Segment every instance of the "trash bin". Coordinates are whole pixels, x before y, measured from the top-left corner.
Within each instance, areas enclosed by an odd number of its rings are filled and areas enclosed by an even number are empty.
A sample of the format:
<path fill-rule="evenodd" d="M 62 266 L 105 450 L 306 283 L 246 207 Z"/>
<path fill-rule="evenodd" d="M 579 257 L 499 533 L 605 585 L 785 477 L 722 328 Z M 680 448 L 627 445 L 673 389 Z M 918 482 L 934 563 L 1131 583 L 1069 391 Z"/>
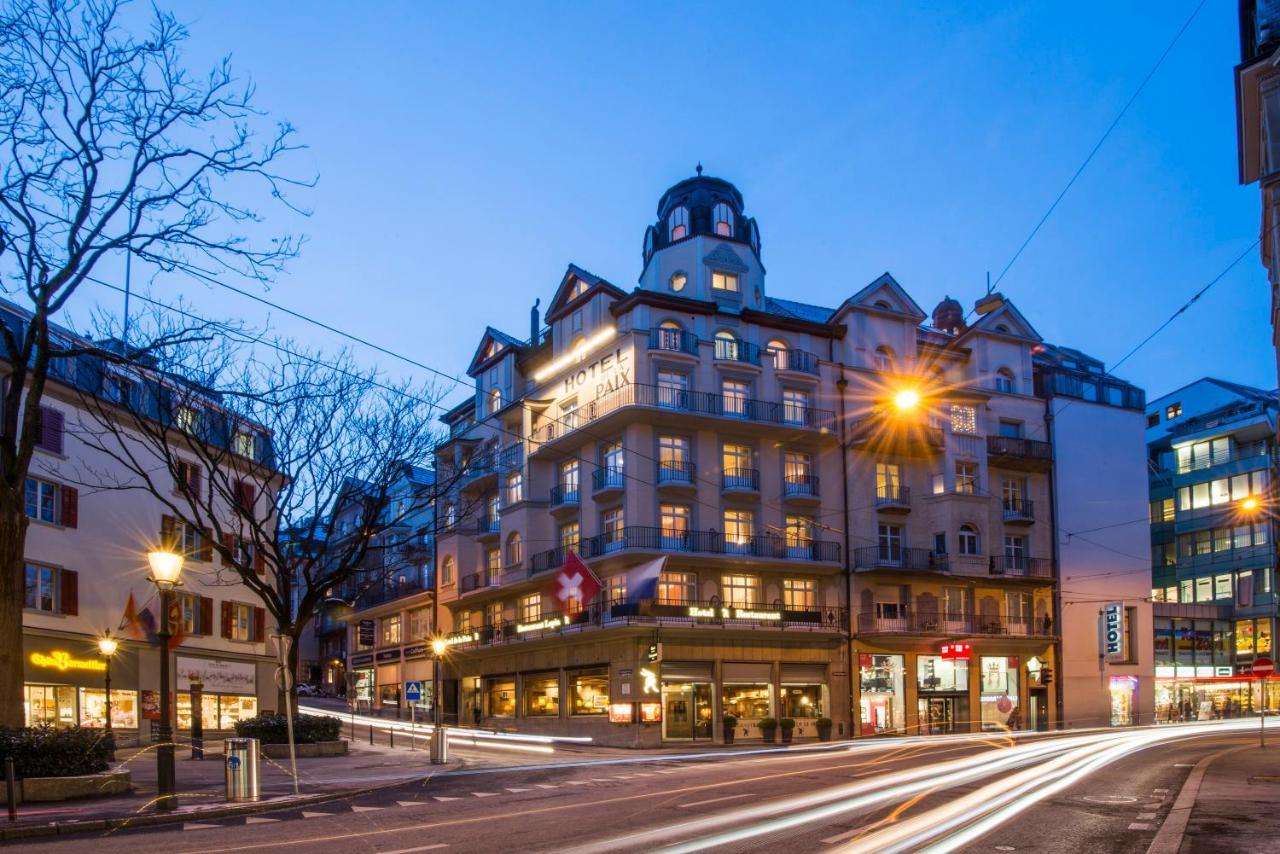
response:
<path fill-rule="evenodd" d="M 224 747 L 225 763 L 226 801 L 258 801 L 260 797 L 259 766 L 259 740 L 254 738 L 227 738 Z"/>
<path fill-rule="evenodd" d="M 442 726 L 436 726 L 431 733 L 430 748 L 430 762 L 433 764 L 444 764 L 448 762 L 448 749 L 447 730 Z"/>

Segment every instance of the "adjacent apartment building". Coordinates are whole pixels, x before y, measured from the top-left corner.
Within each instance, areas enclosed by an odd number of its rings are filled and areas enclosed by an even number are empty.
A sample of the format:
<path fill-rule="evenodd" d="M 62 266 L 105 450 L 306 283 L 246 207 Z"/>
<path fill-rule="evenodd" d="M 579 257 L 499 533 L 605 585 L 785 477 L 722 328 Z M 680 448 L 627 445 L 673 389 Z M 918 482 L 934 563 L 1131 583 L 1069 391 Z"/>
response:
<path fill-rule="evenodd" d="M 191 728 L 190 682 L 195 676 L 203 680 L 202 722 L 208 732 L 230 730 L 236 721 L 275 707 L 274 658 L 265 611 L 245 586 L 224 572 L 208 531 L 188 527 L 170 515 L 160 501 L 143 489 L 83 489 L 87 477 L 106 484 L 135 482 L 130 473 L 85 437 L 100 433 L 84 397 L 93 394 L 103 407 L 143 407 L 144 401 L 171 399 L 160 391 L 169 380 L 134 371 L 122 372 L 103 359 L 87 355 L 55 362 L 41 405 L 41 431 L 26 486 L 26 511 L 30 521 L 26 542 L 23 655 L 25 679 L 23 699 L 27 725 L 100 726 L 105 725 L 105 670 L 96 642 L 108 630 L 121 640 L 111 663 L 112 724 L 120 742 L 147 741 L 159 711 L 160 649 L 153 636 L 161 615 L 154 586 L 149 582 L 146 553 L 158 547 L 180 549 L 187 558 L 177 598 L 181 614 L 170 627 L 181 638 L 168 655 L 175 672 L 177 732 Z M 180 417 L 190 419 L 192 440 L 198 434 L 233 443 L 236 451 L 260 460 L 269 453 L 270 439 L 256 424 L 228 424 L 214 399 L 202 408 L 189 407 Z M 208 473 L 199 471 L 193 454 L 180 483 L 161 464 L 150 473 L 155 483 L 172 488 L 175 497 L 208 482 Z M 29 316 L 19 306 L 0 300 L 0 321 L 18 330 Z M 89 344 L 62 330 L 62 340 L 81 347 Z M 269 503 L 271 496 L 255 493 L 244 500 Z M 7 382 L 7 363 L 0 361 L 0 383 Z"/>
<path fill-rule="evenodd" d="M 1085 591 L 1086 613 L 1059 586 L 1055 492 L 1127 477 L 1135 482 L 1102 514 L 1143 512 L 1142 393 L 1076 352 L 1048 346 L 1012 303 L 992 294 L 970 312 L 949 298 L 928 313 L 886 272 L 832 307 L 769 295 L 758 227 L 732 183 L 699 173 L 665 191 L 644 237 L 639 285 L 630 291 L 570 264 L 541 319 L 536 303 L 526 338 L 487 328 L 468 366 L 476 393 L 445 416 L 450 436 L 437 449 L 436 474 L 457 484 L 441 508 L 436 581 L 443 629 L 452 627 L 443 707 L 464 723 L 591 737 L 600 743 L 639 746 L 694 740 L 759 738 L 762 719 L 791 718 L 796 738 L 903 732 L 939 733 L 1112 722 L 1115 667 L 1126 677 L 1125 723 L 1138 719 L 1151 691 L 1138 692 L 1140 644 L 1101 662 L 1098 590 Z M 572 551 L 604 584 L 599 594 L 566 611 L 557 604 L 556 578 Z M 1150 621 L 1146 570 L 1108 588 L 1129 628 Z M 1069 624 L 1085 624 L 1087 678 L 1072 683 L 1060 647 Z M 392 697 L 377 668 L 377 697 Z M 1115 442 L 1114 455 L 1094 451 L 1097 442 Z M 1107 469 L 1126 453 L 1135 463 Z"/>
<path fill-rule="evenodd" d="M 1160 722 L 1210 719 L 1248 714 L 1260 708 L 1259 681 L 1249 674 L 1254 657 L 1273 657 L 1276 615 L 1274 503 L 1268 499 L 1276 474 L 1277 393 L 1207 377 L 1150 402 L 1147 412 L 1150 477 L 1150 527 L 1154 613 L 1156 716 Z M 1280 687 L 1271 682 L 1266 709 L 1280 708 Z"/>

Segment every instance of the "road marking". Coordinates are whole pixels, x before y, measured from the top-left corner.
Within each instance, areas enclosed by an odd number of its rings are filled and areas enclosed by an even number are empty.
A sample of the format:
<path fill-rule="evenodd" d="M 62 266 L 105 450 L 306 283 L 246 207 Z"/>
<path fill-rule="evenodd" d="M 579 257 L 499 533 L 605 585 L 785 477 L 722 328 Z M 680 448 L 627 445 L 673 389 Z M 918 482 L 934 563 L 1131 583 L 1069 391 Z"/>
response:
<path fill-rule="evenodd" d="M 568 785 L 579 786 L 584 785 L 588 785 L 588 781 L 579 781 L 576 780 L 572 781 L 568 781 Z"/>
<path fill-rule="evenodd" d="M 615 780 L 612 778 L 590 778 L 589 782 L 603 783 L 612 782 Z"/>
<path fill-rule="evenodd" d="M 210 829 L 218 829 L 222 825 L 207 823 L 186 822 L 183 825 L 183 831 Z"/>
<path fill-rule="evenodd" d="M 471 792 L 472 795 L 478 798 L 482 798 L 495 796 L 499 796 L 500 793 L 480 792 Z"/>
<path fill-rule="evenodd" d="M 1157 794 L 1167 794 L 1170 790 L 1167 788 L 1154 788 L 1152 791 Z"/>
<path fill-rule="evenodd" d="M 280 819 L 257 816 L 248 816 L 246 819 L 246 825 L 251 824 L 255 824 L 279 822 Z"/>
<path fill-rule="evenodd" d="M 504 787 L 507 792 L 516 793 L 520 793 L 532 790 L 528 788 L 516 787 Z"/>
<path fill-rule="evenodd" d="M 1250 745 L 1244 745 L 1215 752 L 1200 759 L 1192 769 L 1148 849 L 1147 854 L 1176 854 L 1181 848 L 1186 828 L 1205 774 L 1210 764 L 1220 757 L 1248 749 Z"/>
<path fill-rule="evenodd" d="M 554 784 L 536 784 L 536 787 L 542 789 L 555 789 L 560 787 Z"/>
<path fill-rule="evenodd" d="M 1082 800 L 1093 803 L 1110 805 L 1129 804 L 1136 803 L 1138 799 L 1134 797 L 1111 795 L 1106 795 L 1102 796 L 1083 796 Z"/>
<path fill-rule="evenodd" d="M 1194 767 L 1194 763 L 1175 763 L 1172 767 L 1179 768 L 1190 768 Z"/>
<path fill-rule="evenodd" d="M 302 814 L 303 818 L 333 817 L 334 813 L 320 812 L 303 811 Z"/>
<path fill-rule="evenodd" d="M 382 854 L 413 854 L 413 852 L 419 852 L 438 849 L 448 847 L 446 843 L 437 843 L 423 846 L 393 850 L 395 851 L 382 852 Z"/>
<path fill-rule="evenodd" d="M 1148 821 L 1156 818 L 1157 814 L 1156 812 L 1144 812 L 1136 814 L 1136 818 L 1141 821 Z"/>
<path fill-rule="evenodd" d="M 371 806 L 352 805 L 351 808 L 353 812 L 362 812 L 377 811 L 383 809 L 383 807 Z"/>
<path fill-rule="evenodd" d="M 395 801 L 399 806 L 406 807 L 410 807 L 414 806 L 425 805 L 425 802 L 413 801 Z"/>
<path fill-rule="evenodd" d="M 461 798 L 456 797 L 445 796 L 434 796 L 434 799 L 439 802 L 455 801 Z"/>
<path fill-rule="evenodd" d="M 716 798 L 678 805 L 678 808 L 688 808 L 753 796 L 753 793 L 740 793 Z"/>
<path fill-rule="evenodd" d="M 1128 829 L 1131 830 L 1140 830 L 1142 831 L 1149 830 L 1151 825 L 1149 823 L 1141 822 L 1134 822 L 1129 824 Z"/>

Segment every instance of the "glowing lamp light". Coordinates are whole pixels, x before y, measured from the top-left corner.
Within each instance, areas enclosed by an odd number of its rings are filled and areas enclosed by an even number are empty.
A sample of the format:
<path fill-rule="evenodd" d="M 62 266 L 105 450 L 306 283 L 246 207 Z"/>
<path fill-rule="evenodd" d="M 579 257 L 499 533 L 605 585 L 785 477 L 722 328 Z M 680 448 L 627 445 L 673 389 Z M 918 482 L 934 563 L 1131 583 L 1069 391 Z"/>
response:
<path fill-rule="evenodd" d="M 431 643 L 431 647 L 434 654 L 438 657 L 443 655 L 448 650 L 448 642 L 443 638 L 434 638 Z"/>
<path fill-rule="evenodd" d="M 585 340 L 568 352 L 534 373 L 533 377 L 536 382 L 540 382 L 582 359 L 589 351 L 610 340 L 618 334 L 615 327 L 607 327 Z"/>
<path fill-rule="evenodd" d="M 919 392 L 914 389 L 904 389 L 896 393 L 893 399 L 894 406 L 900 411 L 908 411 L 912 410 L 919 405 L 921 398 Z"/>
<path fill-rule="evenodd" d="M 1244 499 L 1243 499 L 1240 505 L 1241 509 L 1251 513 L 1256 511 L 1261 507 L 1259 499 L 1255 496 L 1250 496 Z"/>
<path fill-rule="evenodd" d="M 178 583 L 183 565 L 183 556 L 177 553 L 161 550 L 153 550 L 147 555 L 152 574 L 152 580 L 157 584 L 163 586 L 173 586 Z"/>
<path fill-rule="evenodd" d="M 108 657 L 114 655 L 118 648 L 118 641 L 109 635 L 98 638 L 97 644 L 99 651 L 103 656 Z"/>

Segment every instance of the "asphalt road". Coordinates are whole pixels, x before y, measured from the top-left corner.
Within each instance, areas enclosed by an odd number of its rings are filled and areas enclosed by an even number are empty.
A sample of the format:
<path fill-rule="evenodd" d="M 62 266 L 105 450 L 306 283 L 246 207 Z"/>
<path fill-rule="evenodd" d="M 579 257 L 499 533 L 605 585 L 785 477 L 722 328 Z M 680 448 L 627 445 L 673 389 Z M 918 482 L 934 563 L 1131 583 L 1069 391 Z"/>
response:
<path fill-rule="evenodd" d="M 510 767 L 456 772 L 368 796 L 314 807 L 181 825 L 24 842 L 25 849 L 42 852 L 293 852 L 486 852 L 716 851 L 916 850 L 932 843 L 942 850 L 1106 852 L 1146 851 L 1195 760 L 1248 737 L 1209 727 L 1196 738 L 1168 739 L 1197 732 L 1193 727 L 1029 737 L 865 741 L 831 750 L 685 759 L 652 755 L 572 766 Z"/>

